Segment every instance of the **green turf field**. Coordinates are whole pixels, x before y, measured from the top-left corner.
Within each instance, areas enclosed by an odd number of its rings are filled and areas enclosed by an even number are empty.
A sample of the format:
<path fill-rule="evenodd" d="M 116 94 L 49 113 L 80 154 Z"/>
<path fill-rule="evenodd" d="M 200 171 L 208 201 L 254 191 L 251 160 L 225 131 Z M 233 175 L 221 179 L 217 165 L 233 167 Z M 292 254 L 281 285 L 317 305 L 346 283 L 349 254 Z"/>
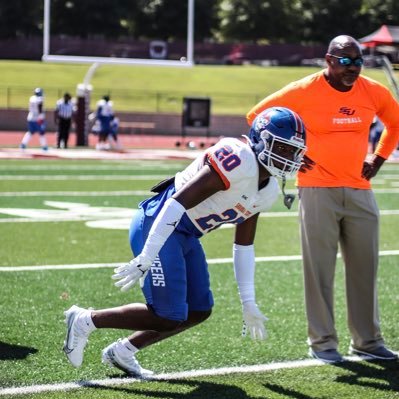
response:
<path fill-rule="evenodd" d="M 199 65 L 191 68 L 134 66 L 118 65 L 114 66 L 102 65 L 96 70 L 91 81 L 93 89 L 91 96 L 93 104 L 105 94 L 110 93 L 115 105 L 115 111 L 140 112 L 182 113 L 182 96 L 207 97 L 212 98 L 212 114 L 226 114 L 245 115 L 251 107 L 267 95 L 279 89 L 290 82 L 320 70 L 316 67 L 263 67 L 251 65 L 245 66 L 215 66 Z M 0 107 L 17 108 L 25 108 L 34 87 L 43 87 L 45 94 L 45 105 L 47 109 L 53 109 L 58 98 L 67 90 L 75 96 L 77 84 L 82 83 L 90 65 L 86 64 L 66 64 L 20 61 L 0 61 Z M 363 73 L 389 86 L 389 84 L 382 70 L 364 68 Z"/>
<path fill-rule="evenodd" d="M 274 258 L 300 254 L 297 217 L 297 200 L 291 211 L 286 210 L 280 200 L 268 214 L 262 215 L 256 240 L 257 270 L 256 284 L 258 304 L 268 317 L 268 339 L 261 343 L 241 338 L 241 311 L 230 258 L 233 230 L 229 228 L 216 230 L 202 240 L 210 265 L 211 282 L 215 301 L 214 312 L 210 319 L 198 327 L 141 351 L 137 356 L 142 365 L 159 373 L 180 373 L 174 379 L 171 375 L 166 381 L 138 382 L 122 379 L 120 373 L 101 364 L 101 350 L 114 340 L 127 334 L 119 331 L 96 331 L 91 335 L 82 367 L 76 370 L 69 364 L 61 350 L 65 333 L 63 312 L 73 304 L 85 307 L 105 308 L 142 300 L 141 292 L 137 287 L 125 294 L 113 286 L 111 266 L 131 259 L 127 231 L 130 218 L 139 201 L 147 196 L 152 185 L 183 167 L 186 161 L 172 161 L 0 160 L 0 396 L 10 398 L 178 398 L 191 399 L 216 398 L 237 399 L 268 398 L 330 399 L 399 398 L 399 362 L 346 362 L 338 366 L 318 366 L 306 363 L 307 353 L 301 265 L 299 257 Z M 381 248 L 379 286 L 382 328 L 388 346 L 399 350 L 398 320 L 399 287 L 399 164 L 386 164 L 373 182 L 381 213 Z M 345 355 L 349 344 L 346 320 L 342 263 L 339 259 L 337 269 L 336 292 L 336 323 L 341 343 L 339 350 Z M 253 372 L 243 369 L 232 374 L 216 375 L 217 371 L 201 376 L 197 371 L 251 365 L 269 365 L 280 362 L 274 370 Z M 27 393 L 4 390 L 27 385 Z M 76 382 L 87 387 L 63 392 Z M 36 386 L 41 384 L 48 386 L 41 393 Z M 186 370 L 196 372 L 192 377 L 185 375 Z M 289 180 L 289 189 L 294 191 L 293 182 Z M 67 265 L 82 265 L 73 269 Z"/>

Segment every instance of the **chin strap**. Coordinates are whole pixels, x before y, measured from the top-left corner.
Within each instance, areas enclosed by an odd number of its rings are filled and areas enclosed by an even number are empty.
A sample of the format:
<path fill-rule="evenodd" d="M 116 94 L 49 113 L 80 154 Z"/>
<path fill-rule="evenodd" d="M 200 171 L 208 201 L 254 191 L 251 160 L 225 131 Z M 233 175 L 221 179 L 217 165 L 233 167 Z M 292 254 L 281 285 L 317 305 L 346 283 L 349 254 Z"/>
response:
<path fill-rule="evenodd" d="M 286 179 L 285 175 L 283 175 L 282 180 L 282 191 L 284 198 L 284 205 L 290 210 L 295 199 L 295 195 L 293 194 L 286 194 L 284 190 L 286 183 Z"/>

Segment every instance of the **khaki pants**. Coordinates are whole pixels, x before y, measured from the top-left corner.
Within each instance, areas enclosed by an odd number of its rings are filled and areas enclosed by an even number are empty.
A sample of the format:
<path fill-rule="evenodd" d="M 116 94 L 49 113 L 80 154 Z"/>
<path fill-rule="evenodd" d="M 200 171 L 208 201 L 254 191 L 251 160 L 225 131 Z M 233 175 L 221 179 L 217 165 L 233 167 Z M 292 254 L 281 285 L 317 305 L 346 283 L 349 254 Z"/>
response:
<path fill-rule="evenodd" d="M 308 344 L 316 351 L 338 348 L 338 340 L 334 320 L 334 280 L 338 247 L 339 243 L 345 266 L 346 293 L 348 325 L 352 339 L 352 344 L 356 349 L 372 350 L 384 344 L 380 331 L 376 283 L 378 263 L 379 211 L 372 191 L 341 187 L 337 188 L 306 188 L 299 188 L 300 205 L 301 239 L 304 274 L 306 308 L 308 323 Z"/>

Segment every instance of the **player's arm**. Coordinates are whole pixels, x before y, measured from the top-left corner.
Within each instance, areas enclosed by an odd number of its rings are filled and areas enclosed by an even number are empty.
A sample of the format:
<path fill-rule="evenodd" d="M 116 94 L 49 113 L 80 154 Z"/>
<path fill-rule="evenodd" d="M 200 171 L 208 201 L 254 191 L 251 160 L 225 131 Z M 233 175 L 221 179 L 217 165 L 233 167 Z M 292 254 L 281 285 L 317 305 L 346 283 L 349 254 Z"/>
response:
<path fill-rule="evenodd" d="M 40 102 L 38 104 L 38 116 L 37 123 L 40 125 L 44 123 L 45 116 L 44 111 L 43 104 L 44 103 Z"/>
<path fill-rule="evenodd" d="M 207 198 L 219 191 L 225 189 L 224 183 L 215 170 L 210 165 L 204 165 L 204 167 L 180 190 L 167 200 L 154 222 L 152 226 L 142 251 L 137 257 L 127 264 L 116 269 L 113 278 L 118 280 L 115 285 L 125 291 L 129 289 L 141 278 L 145 276 L 165 242 L 172 233 L 180 221 L 186 210 L 196 206 Z"/>
<path fill-rule="evenodd" d="M 250 336 L 254 339 L 265 339 L 267 335 L 264 324 L 267 319 L 258 308 L 255 298 L 255 287 L 254 283 L 255 277 L 255 254 L 253 242 L 255 237 L 257 222 L 259 214 L 257 214 L 238 225 L 237 225 L 233 247 L 233 255 L 234 271 L 242 307 L 244 323 L 242 333 L 244 337 L 249 329 Z"/>
<path fill-rule="evenodd" d="M 183 205 L 186 209 L 190 209 L 194 207 L 217 192 L 226 189 L 225 184 L 217 172 L 209 165 L 204 165 L 198 173 L 188 182 L 184 186 L 184 187 L 172 196 L 176 200 Z"/>
<path fill-rule="evenodd" d="M 257 224 L 259 213 L 258 213 L 247 219 L 243 222 L 237 225 L 236 227 L 234 243 L 240 245 L 252 245 L 254 241 L 255 237 Z"/>

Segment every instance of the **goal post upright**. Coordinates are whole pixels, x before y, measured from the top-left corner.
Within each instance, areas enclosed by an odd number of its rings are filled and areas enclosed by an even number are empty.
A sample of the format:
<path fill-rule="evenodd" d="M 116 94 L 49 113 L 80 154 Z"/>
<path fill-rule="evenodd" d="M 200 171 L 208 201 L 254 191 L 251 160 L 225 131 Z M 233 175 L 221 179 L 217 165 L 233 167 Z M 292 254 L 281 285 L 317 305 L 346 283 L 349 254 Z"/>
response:
<path fill-rule="evenodd" d="M 90 96 L 93 88 L 90 82 L 95 70 L 101 65 L 128 65 L 178 67 L 189 68 L 194 66 L 194 0 L 187 0 L 188 5 L 187 14 L 187 37 L 186 56 L 178 60 L 164 60 L 152 59 L 130 58 L 105 57 L 62 55 L 51 54 L 50 42 L 51 30 L 50 18 L 51 10 L 51 0 L 44 0 L 43 37 L 43 51 L 42 62 L 69 63 L 88 63 L 92 64 L 85 76 L 83 83 L 77 84 L 77 103 L 76 122 L 77 146 L 88 146 L 88 116 L 90 108 Z"/>

